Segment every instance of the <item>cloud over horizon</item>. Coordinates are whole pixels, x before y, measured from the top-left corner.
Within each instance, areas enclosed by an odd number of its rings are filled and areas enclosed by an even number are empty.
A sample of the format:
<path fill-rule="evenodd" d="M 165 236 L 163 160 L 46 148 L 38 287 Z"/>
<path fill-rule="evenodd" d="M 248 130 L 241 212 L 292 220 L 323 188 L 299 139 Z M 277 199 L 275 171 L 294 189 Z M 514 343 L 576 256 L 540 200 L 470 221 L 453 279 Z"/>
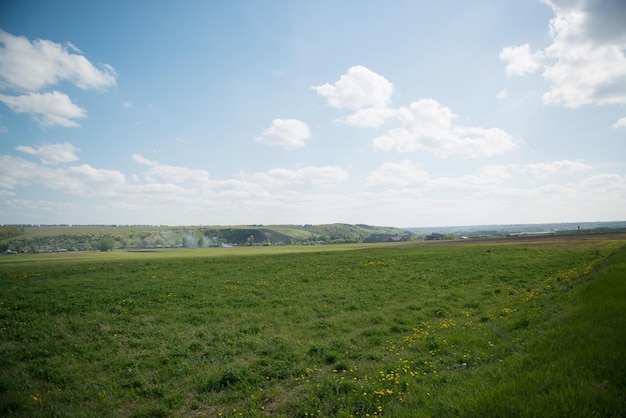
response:
<path fill-rule="evenodd" d="M 38 157 L 44 165 L 53 165 L 77 161 L 80 158 L 77 156 L 78 148 L 67 142 L 59 144 L 51 144 L 45 143 L 36 148 L 29 146 L 19 146 L 15 149 L 24 153 Z"/>

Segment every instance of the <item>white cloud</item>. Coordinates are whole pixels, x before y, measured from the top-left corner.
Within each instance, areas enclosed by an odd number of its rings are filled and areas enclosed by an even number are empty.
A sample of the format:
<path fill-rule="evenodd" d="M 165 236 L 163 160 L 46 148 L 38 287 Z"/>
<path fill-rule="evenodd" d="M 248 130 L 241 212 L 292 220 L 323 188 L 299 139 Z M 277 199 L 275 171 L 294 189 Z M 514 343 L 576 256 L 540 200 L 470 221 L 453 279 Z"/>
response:
<path fill-rule="evenodd" d="M 66 181 L 60 184 L 59 188 L 63 189 L 72 184 L 75 186 L 74 192 L 81 195 L 110 196 L 115 195 L 122 196 L 126 185 L 126 180 L 124 174 L 116 170 L 112 170 L 95 168 L 87 164 L 69 167 L 65 172 Z"/>
<path fill-rule="evenodd" d="M 408 160 L 404 160 L 398 163 L 390 162 L 384 163 L 367 177 L 366 183 L 368 187 L 403 188 L 422 185 L 427 185 L 430 181 L 429 174 Z"/>
<path fill-rule="evenodd" d="M 270 127 L 266 129 L 260 137 L 255 138 L 256 141 L 264 144 L 278 146 L 285 148 L 297 148 L 305 146 L 307 140 L 312 138 L 311 130 L 306 123 L 296 119 L 274 119 Z"/>
<path fill-rule="evenodd" d="M 133 104 L 132 101 L 127 100 L 122 102 L 122 106 L 126 108 L 133 108 Z"/>
<path fill-rule="evenodd" d="M 239 178 L 220 180 L 213 180 L 209 178 L 209 173 L 205 170 L 161 164 L 137 154 L 132 156 L 134 161 L 150 168 L 140 176 L 136 176 L 135 180 L 140 184 L 134 186 L 144 191 L 148 186 L 152 193 L 172 193 L 174 189 L 179 194 L 201 198 L 210 195 L 216 198 L 227 199 L 278 199 L 285 193 L 299 193 L 305 190 L 331 188 L 348 178 L 347 172 L 341 168 L 336 166 L 306 167 L 294 170 L 279 168 L 257 173 L 240 173 Z M 176 189 L 171 188 L 176 185 Z"/>
<path fill-rule="evenodd" d="M 347 179 L 349 173 L 337 166 L 322 166 L 320 167 L 305 167 L 295 170 L 280 168 L 274 169 L 264 172 L 248 175 L 242 174 L 243 178 L 262 187 L 280 190 L 290 189 L 300 191 L 304 189 L 319 188 L 330 188 Z"/>
<path fill-rule="evenodd" d="M 104 64 L 99 69 L 83 56 L 78 49 L 69 42 L 67 47 L 48 40 L 35 40 L 31 42 L 25 37 L 12 35 L 0 29 L 0 83 L 6 88 L 30 91 L 37 91 L 56 84 L 62 81 L 68 81 L 83 89 L 105 89 L 116 85 L 116 73 L 112 66 Z"/>
<path fill-rule="evenodd" d="M 239 219 L 248 219 L 250 223 L 357 222 L 382 225 L 391 223 L 397 226 L 458 224 L 469 218 L 474 223 L 544 222 L 552 220 L 555 213 L 562 219 L 587 219 L 590 213 L 600 220 L 618 219 L 626 202 L 626 177 L 610 173 L 601 173 L 579 161 L 540 162 L 524 165 L 492 165 L 464 175 L 437 176 L 428 172 L 417 163 L 408 160 L 383 163 L 366 178 L 370 191 L 349 193 L 333 189 L 348 178 L 348 172 L 337 166 L 312 166 L 295 169 L 278 168 L 258 173 L 241 173 L 235 178 L 209 180 L 207 171 L 164 164 L 136 155 L 132 158 L 146 170 L 128 181 L 123 173 L 82 164 L 74 166 L 54 166 L 31 162 L 19 157 L 0 155 L 0 216 L 8 222 L 19 222 L 24 219 L 40 219 L 33 222 L 111 222 L 179 224 L 181 210 L 185 215 L 185 224 L 234 224 Z M 66 198 L 63 204 L 38 200 L 28 200 L 19 195 L 19 187 L 26 185 L 50 190 L 60 195 L 73 196 L 79 200 Z M 555 181 L 554 175 L 568 171 L 570 179 Z"/>
<path fill-rule="evenodd" d="M 619 119 L 611 126 L 614 128 L 626 128 L 626 117 L 623 117 Z"/>
<path fill-rule="evenodd" d="M 427 224 L 432 225 L 464 225 L 470 213 L 473 224 L 485 224 L 525 222 L 551 222 L 557 215 L 559 220 L 573 219 L 578 220 L 591 219 L 608 220 L 621 219 L 621 210 L 626 202 L 626 177 L 609 173 L 588 175 L 589 170 L 595 172 L 593 167 L 586 168 L 579 165 L 576 161 L 528 164 L 529 167 L 564 166 L 573 167 L 571 180 L 565 182 L 561 177 L 557 182 L 553 176 L 538 177 L 530 176 L 518 165 L 502 165 L 488 166 L 476 172 L 459 176 L 449 176 L 437 177 L 427 172 L 415 163 L 406 160 L 398 163 L 385 163 L 369 175 L 367 185 L 374 190 L 345 197 L 355 206 L 355 212 L 369 214 L 383 221 L 393 218 L 397 225 Z"/>
<path fill-rule="evenodd" d="M 41 216 L 47 203 L 22 199 L 16 192 L 20 186 L 39 187 L 66 196 L 67 206 L 46 212 L 46 219 L 55 223 L 59 219 L 86 222 L 180 223 L 180 211 L 184 211 L 187 224 L 204 223 L 207 218 L 216 223 L 232 223 L 231 215 L 241 219 L 271 219 L 275 222 L 281 221 L 294 222 L 306 212 L 314 216 L 327 209 L 332 211 L 336 195 L 324 192 L 344 181 L 349 176 L 346 171 L 336 166 L 304 167 L 294 170 L 279 168 L 251 174 L 242 173 L 236 178 L 217 180 L 209 180 L 207 171 L 162 164 L 137 154 L 132 158 L 146 170 L 130 177 L 133 182 L 128 182 L 125 175 L 119 171 L 103 169 L 84 164 L 73 166 L 51 166 L 28 161 L 18 157 L 0 155 L 0 194 L 6 198 L 0 200 L 0 215 L 4 219 L 14 219 L 14 208 L 20 208 L 19 217 L 27 219 L 32 215 Z M 74 203 L 67 196 L 79 197 L 81 204 Z"/>
<path fill-rule="evenodd" d="M 584 11 L 578 10 L 563 11 L 556 7 L 556 17 L 551 20 L 551 30 L 554 38 L 553 43 L 544 51 L 547 57 L 556 60 L 555 64 L 546 68 L 543 75 L 551 84 L 551 89 L 543 95 L 543 100 L 545 104 L 561 105 L 565 107 L 576 107 L 587 104 L 607 104 L 626 103 L 626 58 L 624 51 L 626 44 L 602 44 L 589 37 L 585 30 L 587 15 Z"/>
<path fill-rule="evenodd" d="M 623 200 L 626 195 L 626 176 L 615 174 L 604 173 L 588 177 L 581 182 L 580 186 L 584 193 L 588 193 L 592 192 L 599 196 L 605 196 L 610 199 L 615 199 L 615 209 L 621 208 L 625 207 L 617 202 Z M 618 218 L 623 220 L 623 215 Z"/>
<path fill-rule="evenodd" d="M 378 150 L 394 150 L 407 153 L 422 149 L 428 150 L 440 158 L 473 158 L 499 155 L 515 147 L 517 143 L 508 133 L 496 128 L 484 128 L 468 126 L 453 126 L 452 121 L 457 117 L 448 108 L 431 99 L 423 99 L 412 103 L 407 107 L 394 108 L 389 106 L 394 85 L 383 77 L 362 66 L 353 66 L 333 85 L 327 83 L 313 88 L 319 94 L 328 98 L 329 105 L 338 108 L 351 108 L 357 110 L 353 114 L 338 120 L 348 125 L 373 128 L 378 127 L 390 119 L 398 119 L 403 127 L 390 129 L 386 134 L 373 139 L 373 147 Z M 507 94 L 505 89 L 497 95 L 502 98 Z"/>
<path fill-rule="evenodd" d="M 626 26 L 623 19 L 626 18 L 626 8 L 621 0 L 594 1 L 590 0 L 571 1 L 567 0 L 544 0 L 552 9 L 555 16 L 550 21 L 551 44 L 542 51 L 531 53 L 528 45 L 504 48 L 500 55 L 502 59 L 509 62 L 506 69 L 508 75 L 522 75 L 537 70 L 539 59 L 543 58 L 543 76 L 550 86 L 542 98 L 544 104 L 574 108 L 589 104 L 605 105 L 626 103 Z"/>
<path fill-rule="evenodd" d="M 124 175 L 117 171 L 95 168 L 85 164 L 79 166 L 61 167 L 52 167 L 27 161 L 21 158 L 3 155 L 1 159 L 0 172 L 0 188 L 11 190 L 20 185 L 39 185 L 52 190 L 75 195 L 97 197 L 109 197 L 113 195 L 124 196 L 121 192 L 126 183 Z"/>
<path fill-rule="evenodd" d="M 476 193 L 477 190 L 488 189 L 501 184 L 510 177 L 510 168 L 505 166 L 488 166 L 480 170 L 478 174 L 473 174 L 457 177 L 434 177 L 408 159 L 397 163 L 391 162 L 384 163 L 369 175 L 366 183 L 368 187 L 405 190 L 410 189 L 436 194 L 446 190 L 454 190 L 459 193 L 469 192 Z"/>
<path fill-rule="evenodd" d="M 539 163 L 527 164 L 520 167 L 520 172 L 525 175 L 528 175 L 539 178 L 544 178 L 559 174 L 571 174 L 584 171 L 592 170 L 592 167 L 580 160 L 575 161 L 567 160 L 560 160 L 547 163 Z"/>
<path fill-rule="evenodd" d="M 26 161 L 22 159 L 7 155 L 2 155 L 0 158 L 0 189 L 8 190 L 12 190 L 16 188 L 16 186 L 30 183 L 29 179 L 37 168 L 38 164 Z"/>
<path fill-rule="evenodd" d="M 86 117 L 86 111 L 73 103 L 67 95 L 57 91 L 47 93 L 38 93 L 32 92 L 25 95 L 15 96 L 4 95 L 0 94 L 0 100 L 16 113 L 26 113 L 31 114 L 42 126 L 53 126 L 58 125 L 66 127 L 73 127 L 80 126 L 73 120 Z"/>
<path fill-rule="evenodd" d="M 353 114 L 343 119 L 338 120 L 349 125 L 363 127 L 377 127 L 383 124 L 387 120 L 397 115 L 397 109 L 385 108 L 368 107 L 368 108 L 359 109 Z"/>
<path fill-rule="evenodd" d="M 341 109 L 343 108 L 358 109 L 368 107 L 385 107 L 390 103 L 393 90 L 393 84 L 384 77 L 362 66 L 353 66 L 343 75 L 333 85 L 326 83 L 323 85 L 312 87 L 318 94 L 327 98 L 329 106 Z"/>
<path fill-rule="evenodd" d="M 411 103 L 409 107 L 398 109 L 398 118 L 403 122 L 403 127 L 389 130 L 386 135 L 375 138 L 373 142 L 373 147 L 378 150 L 388 151 L 393 150 L 403 153 L 413 152 L 417 150 L 427 150 L 440 158 L 470 158 L 487 157 L 501 154 L 517 147 L 517 142 L 508 133 L 496 128 L 484 128 L 468 126 L 453 126 L 453 121 L 456 117 L 450 109 L 431 99 L 424 99 Z"/>
<path fill-rule="evenodd" d="M 23 152 L 27 154 L 36 156 L 41 160 L 43 164 L 50 165 L 65 163 L 76 161 L 79 159 L 76 154 L 79 150 L 76 146 L 66 142 L 61 144 L 43 144 L 36 148 L 28 146 L 20 146 L 16 147 L 16 150 Z"/>
<path fill-rule="evenodd" d="M 162 181 L 173 184 L 188 185 L 207 184 L 209 181 L 209 172 L 202 169 L 192 169 L 185 167 L 176 166 L 161 164 L 155 161 L 150 160 L 138 154 L 134 154 L 132 157 L 134 161 L 142 165 L 150 166 L 149 170 L 144 175 L 146 180 L 155 183 Z"/>
<path fill-rule="evenodd" d="M 501 90 L 496 94 L 496 98 L 502 100 L 506 99 L 508 96 L 508 89 L 505 88 Z"/>
<path fill-rule="evenodd" d="M 530 47 L 527 43 L 523 45 L 503 48 L 500 54 L 500 59 L 507 62 L 506 71 L 507 76 L 519 76 L 535 72 L 540 68 L 543 52 L 530 53 Z"/>

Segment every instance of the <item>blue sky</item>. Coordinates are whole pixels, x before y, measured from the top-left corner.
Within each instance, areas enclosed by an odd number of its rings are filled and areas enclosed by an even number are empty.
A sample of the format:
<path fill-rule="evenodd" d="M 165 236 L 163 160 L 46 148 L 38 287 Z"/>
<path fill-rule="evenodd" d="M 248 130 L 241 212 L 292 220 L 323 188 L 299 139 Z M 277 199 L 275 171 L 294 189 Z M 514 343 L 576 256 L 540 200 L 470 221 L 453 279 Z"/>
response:
<path fill-rule="evenodd" d="M 25 1 L 0 4 L 0 224 L 153 224 L 186 225 L 360 223 L 397 227 L 626 220 L 626 4 L 621 0 L 343 1 L 106 1 Z"/>

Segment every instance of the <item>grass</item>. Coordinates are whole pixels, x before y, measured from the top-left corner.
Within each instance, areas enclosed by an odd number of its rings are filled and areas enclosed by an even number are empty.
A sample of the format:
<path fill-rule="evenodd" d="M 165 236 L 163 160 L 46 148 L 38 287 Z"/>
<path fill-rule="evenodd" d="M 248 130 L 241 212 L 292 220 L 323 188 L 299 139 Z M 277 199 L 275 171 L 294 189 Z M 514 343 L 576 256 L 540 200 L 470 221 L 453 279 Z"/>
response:
<path fill-rule="evenodd" d="M 588 240 L 538 243 L 400 247 L 332 247 L 343 251 L 320 251 L 328 248 L 191 250 L 150 253 L 56 254 L 51 258 L 34 255 L 4 257 L 0 262 L 0 415 L 13 416 L 340 416 L 572 416 L 577 415 L 624 416 L 625 262 L 624 242 Z"/>
<path fill-rule="evenodd" d="M 562 314 L 553 318 L 545 335 L 532 340 L 527 349 L 515 359 L 509 359 L 509 368 L 517 371 L 501 378 L 512 379 L 506 382 L 502 381 L 483 393 L 476 400 L 472 415 L 503 416 L 517 415 L 534 416 L 540 410 L 543 417 L 583 416 L 622 417 L 626 412 L 626 368 L 624 364 L 626 344 L 626 250 L 623 248 L 606 262 L 605 268 L 586 277 L 590 281 L 584 284 L 582 291 L 574 292 Z"/>

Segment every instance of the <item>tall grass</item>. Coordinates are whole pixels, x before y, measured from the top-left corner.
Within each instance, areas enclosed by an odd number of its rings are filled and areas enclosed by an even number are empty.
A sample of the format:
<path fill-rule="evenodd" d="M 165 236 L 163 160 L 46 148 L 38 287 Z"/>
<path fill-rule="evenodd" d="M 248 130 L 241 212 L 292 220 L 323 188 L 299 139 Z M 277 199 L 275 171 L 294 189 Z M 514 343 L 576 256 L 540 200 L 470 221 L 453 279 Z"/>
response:
<path fill-rule="evenodd" d="M 594 242 L 541 245 L 478 245 L 359 249 L 333 252 L 240 254 L 227 257 L 207 257 L 207 252 L 108 255 L 103 258 L 74 258 L 0 263 L 0 414 L 11 416 L 384 416 L 531 415 L 545 410 L 556 416 L 574 410 L 619 416 L 624 387 L 623 330 L 624 306 L 623 253 L 613 256 L 611 267 L 600 275 L 593 276 L 617 245 Z M 593 393 L 573 403 L 583 389 Z M 580 376 L 571 373 L 580 366 Z"/>

